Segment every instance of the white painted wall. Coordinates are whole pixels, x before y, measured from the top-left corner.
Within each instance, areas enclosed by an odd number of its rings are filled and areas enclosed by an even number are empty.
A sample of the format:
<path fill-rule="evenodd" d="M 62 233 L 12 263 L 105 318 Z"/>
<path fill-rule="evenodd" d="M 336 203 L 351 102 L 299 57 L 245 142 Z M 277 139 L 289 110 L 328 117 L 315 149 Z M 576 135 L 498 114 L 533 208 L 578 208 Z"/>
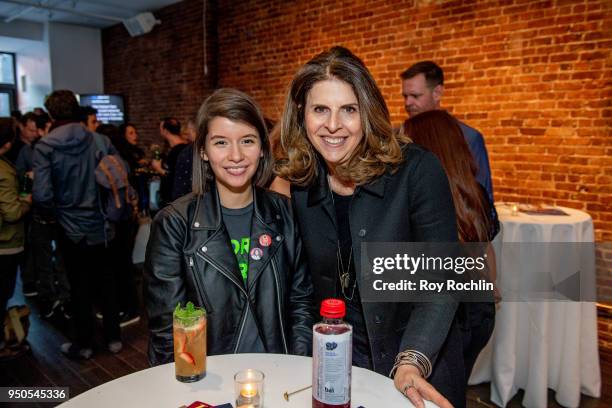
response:
<path fill-rule="evenodd" d="M 18 101 L 19 109 L 24 113 L 31 110 L 36 107 L 44 107 L 44 98 L 52 92 L 50 64 L 48 53 L 42 54 L 32 54 L 18 53 L 16 57 L 17 80 L 18 86 Z"/>
<path fill-rule="evenodd" d="M 47 31 L 51 69 L 52 86 L 54 90 L 61 89 L 68 89 L 78 93 L 103 93 L 104 89 L 103 82 L 103 66 L 101 33 L 100 29 L 56 23 L 49 23 Z"/>
<path fill-rule="evenodd" d="M 38 40 L 24 39 L 26 36 L 14 35 L 16 37 L 0 36 L 0 51 L 5 51 L 15 53 L 16 57 L 17 92 L 18 108 L 24 113 L 31 110 L 35 107 L 43 107 L 44 99 L 52 90 L 51 79 L 51 71 L 48 47 L 44 39 Z"/>
<path fill-rule="evenodd" d="M 55 23 L 40 23 L 21 21 L 14 21 L 10 23 L 0 23 L 0 51 L 12 52 L 16 54 L 16 61 L 18 92 L 17 96 L 19 109 L 24 112 L 43 106 L 44 98 L 54 90 L 61 89 L 68 89 L 78 93 L 103 93 L 103 65 L 101 35 L 101 29 Z"/>

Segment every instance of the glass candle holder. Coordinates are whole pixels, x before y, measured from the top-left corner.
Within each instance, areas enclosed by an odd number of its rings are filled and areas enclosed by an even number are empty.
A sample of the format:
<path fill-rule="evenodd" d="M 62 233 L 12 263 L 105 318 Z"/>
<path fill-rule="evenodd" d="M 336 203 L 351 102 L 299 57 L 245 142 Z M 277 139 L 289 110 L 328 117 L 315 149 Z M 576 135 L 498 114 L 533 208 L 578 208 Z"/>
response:
<path fill-rule="evenodd" d="M 234 377 L 234 382 L 236 406 L 238 408 L 262 408 L 264 399 L 264 375 L 261 371 L 253 369 L 246 369 L 236 373 Z"/>
<path fill-rule="evenodd" d="M 514 204 L 512 205 L 511 214 L 513 216 L 518 216 L 519 212 L 518 214 L 518 205 Z"/>

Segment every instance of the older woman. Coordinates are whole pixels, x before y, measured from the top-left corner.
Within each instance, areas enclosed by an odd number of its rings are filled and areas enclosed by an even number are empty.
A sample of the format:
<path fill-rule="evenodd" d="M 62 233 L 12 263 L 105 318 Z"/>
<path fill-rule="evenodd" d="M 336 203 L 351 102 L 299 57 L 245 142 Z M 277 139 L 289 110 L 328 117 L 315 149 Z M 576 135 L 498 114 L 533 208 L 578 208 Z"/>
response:
<path fill-rule="evenodd" d="M 388 111 L 380 90 L 362 61 L 345 48 L 336 47 L 309 60 L 295 75 L 286 99 L 281 126 L 282 156 L 276 166 L 277 174 L 292 183 L 292 195 L 313 277 L 316 302 L 328 297 L 343 298 L 347 304 L 347 319 L 354 327 L 353 364 L 387 375 L 392 371 L 396 387 L 417 406 L 423 406 L 423 397 L 442 407 L 465 405 L 465 389 L 461 350 L 461 338 L 455 320 L 457 303 L 362 303 L 358 281 L 362 273 L 359 262 L 362 242 L 458 241 L 455 214 L 448 182 L 442 167 L 434 155 L 413 144 L 402 144 L 393 134 Z"/>

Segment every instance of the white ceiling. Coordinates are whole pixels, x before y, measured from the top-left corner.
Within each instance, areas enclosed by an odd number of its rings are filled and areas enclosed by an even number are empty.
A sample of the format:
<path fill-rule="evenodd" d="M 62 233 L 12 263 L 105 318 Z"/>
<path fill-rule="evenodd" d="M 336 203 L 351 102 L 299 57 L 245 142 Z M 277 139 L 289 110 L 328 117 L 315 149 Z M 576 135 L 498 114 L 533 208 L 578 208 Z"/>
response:
<path fill-rule="evenodd" d="M 81 25 L 91 27 L 104 28 L 118 23 L 120 19 L 125 19 L 133 17 L 140 12 L 157 10 L 171 4 L 177 3 L 182 0 L 60 0 L 0 0 L 0 24 L 13 20 L 23 20 L 39 22 L 56 22 Z M 50 9 L 45 9 L 33 7 L 40 4 Z M 75 11 L 73 13 L 51 9 L 62 9 Z M 118 19 L 114 22 L 111 18 Z M 102 18 L 104 16 L 110 19 Z"/>

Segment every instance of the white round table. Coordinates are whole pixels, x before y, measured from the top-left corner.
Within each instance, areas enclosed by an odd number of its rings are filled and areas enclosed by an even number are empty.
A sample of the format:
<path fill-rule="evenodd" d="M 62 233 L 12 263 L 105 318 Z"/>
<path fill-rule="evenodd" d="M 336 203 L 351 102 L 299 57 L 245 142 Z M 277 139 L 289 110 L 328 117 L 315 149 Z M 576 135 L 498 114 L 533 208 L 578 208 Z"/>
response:
<path fill-rule="evenodd" d="M 265 373 L 264 394 L 264 407 L 269 408 L 311 408 L 311 390 L 309 389 L 290 397 L 290 402 L 284 401 L 283 394 L 287 391 L 293 391 L 311 384 L 312 359 L 307 357 L 273 354 L 234 354 L 207 357 L 207 375 L 203 380 L 193 383 L 180 383 L 175 378 L 175 371 L 173 363 L 147 369 L 119 378 L 89 390 L 62 404 L 61 408 L 78 407 L 99 408 L 142 407 L 154 407 L 175 408 L 198 401 L 214 405 L 228 403 L 235 405 L 233 377 L 236 372 L 249 368 L 255 368 Z M 389 378 L 368 370 L 353 367 L 352 376 L 352 395 L 351 406 L 370 408 L 414 407 L 411 403 L 397 391 Z M 433 403 L 426 401 L 426 408 L 437 407 Z"/>
<path fill-rule="evenodd" d="M 491 400 L 498 405 L 505 406 L 520 388 L 526 391 L 522 403 L 525 407 L 547 407 L 547 388 L 555 390 L 555 398 L 559 404 L 568 407 L 579 407 L 581 393 L 598 398 L 601 392 L 601 377 L 598 352 L 596 306 L 594 302 L 527 300 L 512 299 L 503 301 L 498 306 L 495 329 L 490 342 L 480 355 L 470 378 L 469 384 L 491 382 Z M 569 263 L 575 266 L 574 271 L 587 269 L 593 265 L 584 265 L 594 261 L 594 253 L 575 257 L 571 251 L 553 259 L 546 259 L 537 248 L 545 248 L 542 243 L 577 243 L 594 242 L 593 224 L 590 216 L 584 212 L 568 208 L 560 208 L 569 215 L 532 215 L 523 213 L 513 214 L 510 206 L 498 205 L 497 209 L 502 227 L 502 231 L 493 242 L 497 256 L 498 282 L 503 297 L 503 287 L 516 284 L 520 288 L 530 288 L 543 278 L 530 275 L 531 266 L 544 264 L 554 273 L 547 277 L 548 281 L 562 280 L 568 276 L 554 276 L 555 271 L 563 269 Z M 524 246 L 520 257 L 511 254 L 521 243 L 532 243 Z M 589 275 L 587 284 L 595 286 L 594 276 Z M 529 252 L 529 246 L 537 249 Z"/>

